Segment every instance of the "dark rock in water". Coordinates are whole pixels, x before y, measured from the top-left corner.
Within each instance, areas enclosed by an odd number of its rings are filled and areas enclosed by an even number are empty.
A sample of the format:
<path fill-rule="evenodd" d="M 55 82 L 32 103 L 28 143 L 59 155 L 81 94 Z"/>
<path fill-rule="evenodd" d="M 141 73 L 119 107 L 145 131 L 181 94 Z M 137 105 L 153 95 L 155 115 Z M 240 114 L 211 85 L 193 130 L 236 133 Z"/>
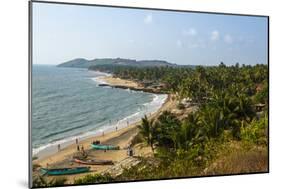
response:
<path fill-rule="evenodd" d="M 128 89 L 134 91 L 141 91 L 150 93 L 161 94 L 167 94 L 165 93 L 160 90 L 151 88 L 139 87 L 124 86 L 122 85 L 112 85 L 106 84 L 102 83 L 104 84 L 98 84 L 98 86 L 103 87 L 109 87 L 123 89 Z"/>
<path fill-rule="evenodd" d="M 125 89 L 129 89 L 133 91 L 141 91 L 150 93 L 161 94 L 167 94 L 159 90 L 148 88 L 138 88 L 125 86 L 119 85 L 113 85 L 115 86 L 111 86 L 115 88 Z"/>
<path fill-rule="evenodd" d="M 105 84 L 98 84 L 98 86 L 104 87 L 109 86 L 111 85 Z"/>

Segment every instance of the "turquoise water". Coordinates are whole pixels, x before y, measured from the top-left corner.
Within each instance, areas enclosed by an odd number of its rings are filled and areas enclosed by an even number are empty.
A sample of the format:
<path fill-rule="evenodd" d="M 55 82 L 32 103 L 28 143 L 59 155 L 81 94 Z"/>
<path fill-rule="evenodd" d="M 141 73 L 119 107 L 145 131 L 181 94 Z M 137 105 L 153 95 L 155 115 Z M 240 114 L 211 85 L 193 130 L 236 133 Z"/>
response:
<path fill-rule="evenodd" d="M 98 85 L 100 76 L 104 75 L 103 73 L 93 72 L 86 69 L 65 68 L 43 65 L 33 65 L 32 75 L 32 145 L 35 153 L 46 148 L 46 147 L 71 140 L 75 137 L 83 137 L 104 132 L 104 131 L 112 129 L 116 127 L 123 127 L 130 123 L 137 121 L 145 114 L 155 112 L 165 100 L 166 95 L 158 95 L 121 89 L 106 87 L 99 87 Z"/>

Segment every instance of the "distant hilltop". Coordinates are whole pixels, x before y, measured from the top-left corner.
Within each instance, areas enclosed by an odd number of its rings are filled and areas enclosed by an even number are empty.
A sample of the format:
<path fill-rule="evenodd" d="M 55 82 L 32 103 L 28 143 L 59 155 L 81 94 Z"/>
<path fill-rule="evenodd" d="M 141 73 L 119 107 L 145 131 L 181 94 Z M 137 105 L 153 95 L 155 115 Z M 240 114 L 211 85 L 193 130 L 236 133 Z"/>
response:
<path fill-rule="evenodd" d="M 161 60 L 142 60 L 138 61 L 133 59 L 113 58 L 105 58 L 89 60 L 81 58 L 77 58 L 57 65 L 59 67 L 64 67 L 83 68 L 88 68 L 92 66 L 107 65 L 122 65 L 127 66 L 146 67 L 156 67 L 167 66 L 171 66 L 173 67 L 178 65 Z"/>

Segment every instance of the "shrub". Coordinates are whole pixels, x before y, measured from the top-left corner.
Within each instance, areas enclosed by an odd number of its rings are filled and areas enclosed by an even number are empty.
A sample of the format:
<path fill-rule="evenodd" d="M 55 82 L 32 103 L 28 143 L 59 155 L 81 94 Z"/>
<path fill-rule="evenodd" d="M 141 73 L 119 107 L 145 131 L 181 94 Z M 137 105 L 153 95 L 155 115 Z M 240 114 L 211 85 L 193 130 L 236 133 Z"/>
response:
<path fill-rule="evenodd" d="M 224 154 L 211 165 L 205 173 L 207 175 L 228 174 L 247 173 L 260 172 L 264 172 L 268 170 L 268 158 L 266 149 L 260 149 L 254 148 L 250 150 L 247 150 L 243 148 L 239 148 L 237 149 L 233 149 Z"/>
<path fill-rule="evenodd" d="M 177 107 L 179 110 L 183 110 L 185 108 L 184 104 L 180 103 L 177 105 Z"/>
<path fill-rule="evenodd" d="M 251 123 L 241 128 L 241 136 L 245 141 L 254 143 L 256 144 L 267 145 L 267 136 L 266 136 L 268 125 L 268 119 L 269 118 L 265 117 L 259 120 L 254 119 Z"/>
<path fill-rule="evenodd" d="M 68 180 L 64 177 L 54 178 L 55 179 L 48 180 L 42 176 L 36 175 L 38 176 L 33 176 L 33 182 L 32 187 L 38 188 L 39 187 L 51 187 L 62 186 L 66 184 L 64 183 Z"/>
<path fill-rule="evenodd" d="M 104 175 L 100 174 L 92 175 L 90 174 L 85 176 L 85 177 L 77 179 L 74 182 L 74 184 L 89 184 L 98 183 L 111 182 L 113 181 L 113 177 L 109 174 L 108 173 L 106 174 L 102 174 Z"/>

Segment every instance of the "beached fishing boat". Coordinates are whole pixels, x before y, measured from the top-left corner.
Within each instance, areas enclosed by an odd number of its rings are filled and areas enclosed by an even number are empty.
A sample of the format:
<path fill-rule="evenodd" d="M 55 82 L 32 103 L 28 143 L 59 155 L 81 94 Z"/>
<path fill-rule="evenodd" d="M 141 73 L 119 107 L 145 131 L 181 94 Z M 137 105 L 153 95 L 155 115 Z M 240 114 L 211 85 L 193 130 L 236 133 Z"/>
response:
<path fill-rule="evenodd" d="M 89 172 L 90 168 L 91 167 L 75 167 L 71 168 L 54 168 L 56 169 L 41 168 L 40 170 L 43 175 L 47 174 L 48 175 L 63 175 L 76 174 L 80 173 Z"/>
<path fill-rule="evenodd" d="M 74 162 L 81 164 L 92 165 L 113 165 L 113 161 L 109 160 L 101 160 L 95 159 L 87 160 L 83 160 L 76 158 L 74 158 Z"/>
<path fill-rule="evenodd" d="M 107 145 L 95 144 L 91 144 L 91 147 L 96 150 L 118 150 L 121 148 L 118 146 Z"/>

